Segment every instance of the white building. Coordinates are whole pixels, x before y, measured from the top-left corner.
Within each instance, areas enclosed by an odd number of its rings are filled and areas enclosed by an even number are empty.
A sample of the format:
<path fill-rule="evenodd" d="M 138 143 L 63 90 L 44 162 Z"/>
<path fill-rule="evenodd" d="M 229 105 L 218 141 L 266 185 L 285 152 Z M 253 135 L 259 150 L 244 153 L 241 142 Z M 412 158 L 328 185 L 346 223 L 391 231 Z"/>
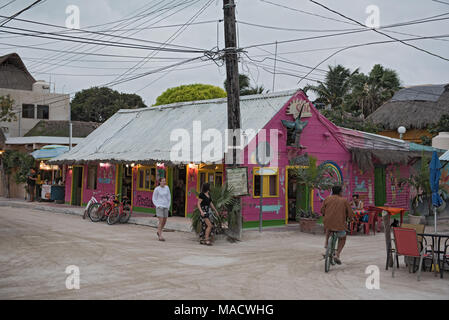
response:
<path fill-rule="evenodd" d="M 13 109 L 17 117 L 17 121 L 7 122 L 0 122 L 0 128 L 3 132 L 6 138 L 23 136 L 41 120 L 69 120 L 69 110 L 70 96 L 67 94 L 58 94 L 50 92 L 50 85 L 44 81 L 36 81 L 28 71 L 20 57 L 15 53 L 0 57 L 0 96 L 9 96 L 14 101 L 13 105 Z"/>

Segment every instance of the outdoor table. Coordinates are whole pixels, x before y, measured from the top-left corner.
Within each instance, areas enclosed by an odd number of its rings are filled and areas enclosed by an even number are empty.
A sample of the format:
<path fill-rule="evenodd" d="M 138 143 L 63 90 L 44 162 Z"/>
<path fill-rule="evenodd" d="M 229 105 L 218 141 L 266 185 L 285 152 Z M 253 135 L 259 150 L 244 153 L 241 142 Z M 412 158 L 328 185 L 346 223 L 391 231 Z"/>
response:
<path fill-rule="evenodd" d="M 441 239 L 444 238 L 449 238 L 449 234 L 445 233 L 418 233 L 417 235 L 425 237 L 431 237 L 432 239 L 432 245 L 434 253 L 437 254 L 438 260 L 438 265 L 440 269 L 440 277 L 443 278 L 444 266 L 441 266 L 440 261 L 440 254 L 444 254 L 444 252 L 441 248 Z M 436 266 L 434 266 L 435 270 L 436 273 Z"/>
<path fill-rule="evenodd" d="M 403 218 L 404 214 L 407 210 L 408 209 L 403 208 L 388 207 L 378 206 L 374 207 L 377 208 L 383 211 L 384 211 L 388 212 L 390 216 L 400 214 L 400 224 L 401 226 L 403 222 Z"/>

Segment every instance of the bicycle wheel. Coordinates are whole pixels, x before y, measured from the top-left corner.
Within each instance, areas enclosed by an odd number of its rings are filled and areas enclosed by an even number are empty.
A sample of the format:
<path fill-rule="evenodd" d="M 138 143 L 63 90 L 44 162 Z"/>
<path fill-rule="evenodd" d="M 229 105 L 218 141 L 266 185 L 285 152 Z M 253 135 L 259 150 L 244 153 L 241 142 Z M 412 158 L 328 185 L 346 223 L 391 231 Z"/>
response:
<path fill-rule="evenodd" d="M 99 217 L 99 209 L 101 206 L 101 204 L 99 203 L 94 203 L 93 205 L 92 203 L 87 212 L 87 214 L 92 222 L 96 222 L 100 221 L 101 217 L 100 215 Z"/>
<path fill-rule="evenodd" d="M 120 212 L 119 207 L 115 207 L 109 214 L 107 218 L 107 223 L 110 225 L 112 225 L 118 222 L 120 218 Z"/>
<path fill-rule="evenodd" d="M 123 210 L 123 214 L 121 215 L 120 216 L 120 220 L 119 218 L 120 223 L 127 223 L 129 220 L 131 216 L 132 212 L 132 208 L 128 205 L 126 205 Z"/>
<path fill-rule="evenodd" d="M 111 205 L 105 204 L 101 204 L 97 211 L 97 214 L 99 221 L 103 221 L 107 219 L 106 212 L 109 210 L 110 206 Z"/>
<path fill-rule="evenodd" d="M 331 234 L 329 239 L 326 251 L 325 260 L 325 271 L 326 273 L 329 272 L 331 263 L 332 265 L 335 264 L 333 260 L 334 249 L 335 243 L 334 234 Z"/>

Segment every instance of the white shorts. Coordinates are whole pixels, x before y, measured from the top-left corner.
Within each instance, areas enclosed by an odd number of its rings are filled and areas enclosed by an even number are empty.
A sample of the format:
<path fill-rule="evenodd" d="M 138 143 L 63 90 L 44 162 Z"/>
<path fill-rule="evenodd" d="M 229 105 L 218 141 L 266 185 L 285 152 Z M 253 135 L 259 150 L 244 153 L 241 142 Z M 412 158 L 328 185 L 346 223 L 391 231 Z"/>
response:
<path fill-rule="evenodd" d="M 168 210 L 169 212 L 168 208 L 158 207 L 156 209 L 156 216 L 162 218 L 168 218 Z"/>

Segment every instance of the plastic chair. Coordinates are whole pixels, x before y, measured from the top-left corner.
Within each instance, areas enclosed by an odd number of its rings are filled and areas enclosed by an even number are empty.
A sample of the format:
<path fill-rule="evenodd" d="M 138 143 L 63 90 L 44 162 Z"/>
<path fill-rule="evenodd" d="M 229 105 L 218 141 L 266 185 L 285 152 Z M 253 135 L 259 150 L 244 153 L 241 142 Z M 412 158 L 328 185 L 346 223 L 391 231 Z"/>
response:
<path fill-rule="evenodd" d="M 369 231 L 371 226 L 372 227 L 374 235 L 375 235 L 375 225 L 376 213 L 372 211 L 371 211 L 367 213 L 369 215 L 369 219 L 368 222 L 361 222 L 362 227 L 364 228 L 365 234 L 369 235 L 370 231 Z"/>
<path fill-rule="evenodd" d="M 420 281 L 423 259 L 431 257 L 435 263 L 434 255 L 434 251 L 432 245 L 423 245 L 421 251 L 419 248 L 419 244 L 416 231 L 414 229 L 397 227 L 393 228 L 395 248 L 392 250 L 395 258 L 401 255 L 407 257 L 419 258 L 418 277 L 418 281 Z M 392 277 L 394 277 L 395 269 L 395 263 L 393 263 Z M 431 254 L 425 252 L 428 247 L 432 248 L 431 249 Z"/>

